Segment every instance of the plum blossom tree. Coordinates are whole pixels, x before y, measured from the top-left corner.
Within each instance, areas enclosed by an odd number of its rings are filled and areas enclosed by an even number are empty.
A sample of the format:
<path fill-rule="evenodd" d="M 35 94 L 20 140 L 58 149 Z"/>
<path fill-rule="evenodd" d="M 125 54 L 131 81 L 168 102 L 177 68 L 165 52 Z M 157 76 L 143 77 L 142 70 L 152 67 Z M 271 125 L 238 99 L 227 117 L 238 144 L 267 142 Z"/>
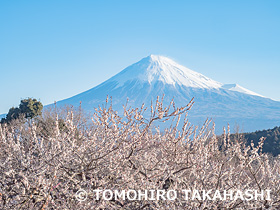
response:
<path fill-rule="evenodd" d="M 0 209 L 132 209 L 261 209 L 280 209 L 280 200 L 279 157 L 271 158 L 262 152 L 263 139 L 259 145 L 246 146 L 240 141 L 230 141 L 229 132 L 224 132 L 223 138 L 220 142 L 214 133 L 214 125 L 210 126 L 208 119 L 201 128 L 194 127 L 188 122 L 187 113 L 193 105 L 193 101 L 183 107 L 176 107 L 172 100 L 168 107 L 163 107 L 162 100 L 158 98 L 155 103 L 150 106 L 150 118 L 144 117 L 148 110 L 144 105 L 139 108 L 128 108 L 124 106 L 124 112 L 121 116 L 109 105 L 96 108 L 90 124 L 81 123 L 81 117 L 72 110 L 68 111 L 64 119 L 65 129 L 59 129 L 59 114 L 54 112 L 54 123 L 50 125 L 54 131 L 41 136 L 42 127 L 34 120 L 29 124 L 12 123 L 0 125 Z M 256 200 L 234 199 L 217 200 L 193 198 L 187 200 L 181 193 L 185 189 L 210 190 L 238 190 L 243 191 L 248 189 L 263 190 L 271 190 L 270 197 L 266 195 L 261 199 Z M 165 191 L 172 190 L 178 192 L 177 198 L 173 200 L 155 199 L 117 199 L 113 197 L 109 199 L 97 199 L 95 190 L 161 190 Z M 163 122 L 169 121 L 170 126 L 163 131 L 153 123 L 158 121 Z M 77 194 L 84 190 L 83 199 L 77 199 Z M 182 126 L 178 125 L 182 120 Z"/>

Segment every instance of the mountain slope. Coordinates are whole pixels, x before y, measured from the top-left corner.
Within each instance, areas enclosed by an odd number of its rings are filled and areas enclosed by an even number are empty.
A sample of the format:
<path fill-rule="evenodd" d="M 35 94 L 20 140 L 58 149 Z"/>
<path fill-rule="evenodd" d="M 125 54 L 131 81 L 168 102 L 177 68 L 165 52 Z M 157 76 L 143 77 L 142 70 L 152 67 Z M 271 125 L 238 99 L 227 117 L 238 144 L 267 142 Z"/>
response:
<path fill-rule="evenodd" d="M 113 108 L 121 112 L 123 103 L 124 105 L 129 97 L 128 105 L 134 107 L 140 107 L 144 102 L 148 107 L 151 103 L 151 100 L 155 101 L 157 96 L 162 96 L 164 93 L 166 103 L 173 99 L 177 106 L 181 106 L 186 105 L 194 96 L 195 100 L 195 104 L 189 115 L 191 122 L 195 124 L 202 124 L 207 117 L 213 118 L 219 131 L 229 122 L 233 128 L 236 123 L 245 131 L 251 131 L 273 127 L 279 124 L 280 116 L 280 102 L 265 98 L 257 94 L 238 85 L 226 85 L 215 81 L 203 75 L 178 64 L 171 59 L 161 56 L 151 55 L 130 66 L 111 78 L 97 86 L 87 91 L 67 99 L 57 102 L 57 105 L 71 104 L 77 107 L 82 101 L 82 107 L 86 110 L 93 111 L 93 108 L 104 103 L 107 95 L 112 96 L 113 100 Z"/>
<path fill-rule="evenodd" d="M 235 91 L 247 94 L 252 95 L 263 97 L 265 97 L 261 95 L 249 90 L 245 88 L 240 86 L 241 85 L 235 84 L 226 84 L 221 87 L 228 90 L 230 90 Z"/>

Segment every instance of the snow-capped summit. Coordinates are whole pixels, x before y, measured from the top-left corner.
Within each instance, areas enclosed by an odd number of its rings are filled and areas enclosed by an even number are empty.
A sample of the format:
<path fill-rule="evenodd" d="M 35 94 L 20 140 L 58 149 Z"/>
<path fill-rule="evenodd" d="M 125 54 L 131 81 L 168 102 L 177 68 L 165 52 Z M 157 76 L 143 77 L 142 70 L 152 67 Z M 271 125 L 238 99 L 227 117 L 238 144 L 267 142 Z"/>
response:
<path fill-rule="evenodd" d="M 157 96 L 165 95 L 165 106 L 173 99 L 177 106 L 184 106 L 194 97 L 195 103 L 188 116 L 191 123 L 196 124 L 202 124 L 206 118 L 212 118 L 216 125 L 216 130 L 221 132 L 223 126 L 226 126 L 228 122 L 233 128 L 237 124 L 242 131 L 252 131 L 269 128 L 279 125 L 280 121 L 280 102 L 271 100 L 240 86 L 236 84 L 229 84 L 225 85 L 215 81 L 199 73 L 189 69 L 164 56 L 151 55 L 144 58 L 138 62 L 129 66 L 116 75 L 97 86 L 91 89 L 67 99 L 57 102 L 57 106 L 69 104 L 79 107 L 81 101 L 83 110 L 94 111 L 95 107 L 104 104 L 107 96 L 112 96 L 112 100 L 113 108 L 121 114 L 123 110 L 123 106 L 129 98 L 128 106 L 135 107 L 140 107 L 143 103 L 147 106 L 150 106 L 151 102 L 156 100 Z"/>
<path fill-rule="evenodd" d="M 211 79 L 201 74 L 187 68 L 166 57 L 157 55 L 151 55 L 144 58 L 138 62 L 128 67 L 110 79 L 109 81 L 115 81 L 118 83 L 118 87 L 122 86 L 126 81 L 137 80 L 144 82 L 147 82 L 151 84 L 157 81 L 161 81 L 165 84 L 178 85 L 183 85 L 187 87 L 200 88 L 221 88 L 222 84 Z"/>

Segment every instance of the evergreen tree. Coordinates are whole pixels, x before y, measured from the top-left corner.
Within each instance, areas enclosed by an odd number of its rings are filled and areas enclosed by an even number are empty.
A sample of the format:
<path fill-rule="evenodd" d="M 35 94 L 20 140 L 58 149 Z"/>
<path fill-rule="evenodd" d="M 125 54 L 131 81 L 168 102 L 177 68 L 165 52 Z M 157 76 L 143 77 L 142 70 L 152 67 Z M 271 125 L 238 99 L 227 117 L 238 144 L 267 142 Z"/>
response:
<path fill-rule="evenodd" d="M 25 118 L 34 118 L 36 116 L 41 115 L 43 107 L 42 103 L 38 101 L 35 99 L 28 98 L 28 99 L 21 100 L 21 102 L 19 106 L 20 112 L 25 115 Z"/>
<path fill-rule="evenodd" d="M 18 119 L 20 116 L 21 112 L 19 108 L 11 107 L 13 108 L 10 108 L 8 113 L 6 117 L 6 121 L 10 122 L 10 121 L 14 119 Z"/>
<path fill-rule="evenodd" d="M 33 118 L 37 116 L 42 114 L 42 112 L 43 106 L 41 102 L 31 98 L 26 98 L 28 99 L 23 99 L 20 104 L 19 107 L 14 107 L 10 108 L 6 118 L 2 118 L 1 123 L 8 123 L 15 119 L 19 119 L 19 118 L 22 114 L 24 118 Z"/>

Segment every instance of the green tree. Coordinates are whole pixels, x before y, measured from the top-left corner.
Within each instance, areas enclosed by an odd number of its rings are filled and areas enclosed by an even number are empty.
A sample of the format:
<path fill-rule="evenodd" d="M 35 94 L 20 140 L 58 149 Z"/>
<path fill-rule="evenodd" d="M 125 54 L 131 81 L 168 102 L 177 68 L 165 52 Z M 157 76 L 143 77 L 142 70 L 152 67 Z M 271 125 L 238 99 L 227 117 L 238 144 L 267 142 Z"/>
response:
<path fill-rule="evenodd" d="M 17 119 L 22 115 L 23 117 L 27 119 L 29 118 L 33 118 L 37 116 L 42 114 L 42 112 L 43 106 L 41 102 L 31 98 L 26 98 L 28 99 L 23 99 L 20 104 L 19 107 L 14 107 L 10 108 L 6 118 L 2 118 L 1 123 L 8 123 L 15 119 Z"/>
<path fill-rule="evenodd" d="M 17 108 L 13 107 L 11 108 L 10 108 L 8 113 L 6 117 L 6 121 L 10 122 L 10 121 L 14 119 L 18 119 L 20 117 L 21 113 L 20 109 L 16 107 Z"/>
<path fill-rule="evenodd" d="M 43 106 L 41 102 L 36 100 L 36 99 L 29 98 L 27 99 L 21 100 L 21 102 L 19 106 L 20 112 L 25 115 L 25 118 L 34 118 L 34 117 L 42 114 L 42 112 Z"/>

